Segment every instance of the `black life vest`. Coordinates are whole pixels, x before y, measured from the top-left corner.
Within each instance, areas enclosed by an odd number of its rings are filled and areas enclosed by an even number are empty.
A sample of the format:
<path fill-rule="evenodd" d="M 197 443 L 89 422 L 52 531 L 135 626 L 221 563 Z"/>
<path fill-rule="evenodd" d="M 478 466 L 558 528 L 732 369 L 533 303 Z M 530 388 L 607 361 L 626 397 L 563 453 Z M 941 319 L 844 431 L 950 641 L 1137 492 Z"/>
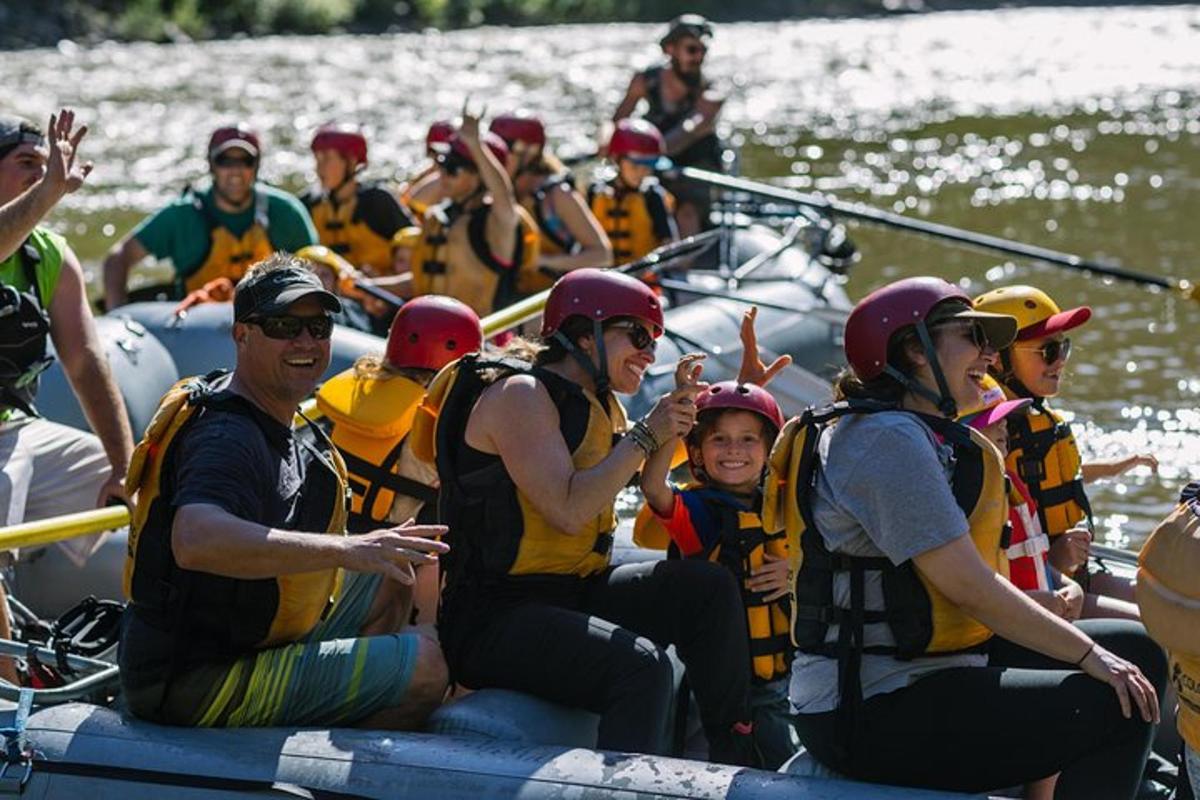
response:
<path fill-rule="evenodd" d="M 37 393 L 40 376 L 55 360 L 48 352 L 48 339 L 50 331 L 47 298 L 42 298 L 37 278 L 37 268 L 42 256 L 28 238 L 18 250 L 18 257 L 29 288 L 23 292 L 8 284 L 0 286 L 0 408 L 9 407 L 18 409 L 30 416 L 37 416 L 34 400 Z"/>

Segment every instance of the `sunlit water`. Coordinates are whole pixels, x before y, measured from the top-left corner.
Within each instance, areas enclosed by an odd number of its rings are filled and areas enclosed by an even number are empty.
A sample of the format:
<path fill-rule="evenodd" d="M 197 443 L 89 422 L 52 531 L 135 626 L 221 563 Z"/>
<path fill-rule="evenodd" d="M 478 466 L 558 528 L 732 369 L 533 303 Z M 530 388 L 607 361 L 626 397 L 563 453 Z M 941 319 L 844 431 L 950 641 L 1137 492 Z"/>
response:
<path fill-rule="evenodd" d="M 1186 6 L 950 13 L 889 19 L 722 25 L 710 54 L 710 70 L 731 88 L 723 126 L 740 149 L 743 173 L 980 231 L 1007 236 L 1159 274 L 1196 279 L 1200 119 L 1200 10 Z M 368 37 L 276 38 L 181 46 L 116 45 L 17 52 L 0 61 L 0 107 L 42 115 L 61 104 L 75 105 L 92 126 L 86 151 L 98 164 L 86 190 L 71 198 L 55 219 L 93 271 L 105 249 L 140 217 L 204 175 L 204 139 L 215 124 L 244 117 L 266 133 L 265 178 L 295 189 L 314 178 L 306 144 L 314 126 L 332 117 L 360 121 L 371 135 L 372 172 L 381 177 L 403 176 L 419 164 L 421 138 L 431 118 L 453 116 L 467 95 L 494 112 L 525 105 L 544 114 L 562 154 L 593 150 L 596 130 L 621 97 L 632 69 L 655 61 L 657 28 L 617 24 Z M 1064 304 L 1090 303 L 1098 310 L 1093 322 L 1073 336 L 1077 347 L 1062 404 L 1075 412 L 1086 454 L 1109 457 L 1133 450 L 1153 450 L 1162 464 L 1157 478 L 1144 469 L 1092 491 L 1105 536 L 1112 544 L 1136 545 L 1169 507 L 1182 482 L 1200 472 L 1200 381 L 1195 344 L 1200 305 L 1124 284 L 1116 285 L 1054 267 L 1016 263 L 882 229 L 853 230 L 864 256 L 849 284 L 853 296 L 894 277 L 930 272 L 961 282 L 973 293 L 1008 282 L 1034 282 Z"/>

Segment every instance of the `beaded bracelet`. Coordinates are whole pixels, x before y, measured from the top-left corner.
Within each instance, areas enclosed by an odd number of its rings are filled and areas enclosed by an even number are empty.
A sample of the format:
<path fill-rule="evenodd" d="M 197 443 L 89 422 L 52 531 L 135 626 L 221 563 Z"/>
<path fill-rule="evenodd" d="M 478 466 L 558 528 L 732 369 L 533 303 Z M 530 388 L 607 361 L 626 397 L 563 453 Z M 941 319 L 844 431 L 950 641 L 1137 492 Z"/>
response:
<path fill-rule="evenodd" d="M 626 433 L 644 453 L 647 457 L 651 456 L 658 448 L 659 444 L 651 429 L 644 421 L 638 420 Z"/>

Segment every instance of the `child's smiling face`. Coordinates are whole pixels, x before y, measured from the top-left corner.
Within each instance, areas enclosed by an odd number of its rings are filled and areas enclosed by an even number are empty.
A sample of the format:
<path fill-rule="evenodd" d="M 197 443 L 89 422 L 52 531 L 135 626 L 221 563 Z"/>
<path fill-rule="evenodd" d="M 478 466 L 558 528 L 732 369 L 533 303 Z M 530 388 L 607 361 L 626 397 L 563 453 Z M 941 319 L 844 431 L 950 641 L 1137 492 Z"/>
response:
<path fill-rule="evenodd" d="M 738 409 L 723 410 L 704 435 L 699 446 L 689 446 L 689 456 L 694 467 L 703 471 L 710 483 L 735 492 L 748 493 L 757 487 L 768 457 L 771 443 L 767 438 L 767 425 L 762 417 L 752 412 Z"/>

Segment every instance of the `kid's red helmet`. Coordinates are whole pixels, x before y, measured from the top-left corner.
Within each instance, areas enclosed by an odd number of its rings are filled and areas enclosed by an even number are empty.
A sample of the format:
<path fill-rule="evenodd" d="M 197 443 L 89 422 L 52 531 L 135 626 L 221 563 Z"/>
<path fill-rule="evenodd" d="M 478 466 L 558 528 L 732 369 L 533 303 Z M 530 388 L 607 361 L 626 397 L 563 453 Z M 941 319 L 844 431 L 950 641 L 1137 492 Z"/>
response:
<path fill-rule="evenodd" d="M 320 127 L 315 134 L 311 144 L 311 150 L 315 153 L 320 150 L 332 150 L 337 152 L 347 159 L 365 166 L 367 162 L 367 142 L 360 129 L 352 125 L 341 123 L 330 123 Z"/>
<path fill-rule="evenodd" d="M 520 110 L 495 117 L 490 124 L 489 130 L 503 139 L 510 147 L 517 141 L 523 142 L 542 148 L 546 142 L 545 128 L 541 119 L 526 110 Z"/>
<path fill-rule="evenodd" d="M 435 145 L 449 142 L 456 132 L 456 126 L 451 122 L 447 120 L 437 120 L 430 125 L 426 135 L 425 142 L 427 151 L 433 148 Z"/>
<path fill-rule="evenodd" d="M 256 159 L 260 157 L 261 149 L 260 141 L 256 132 L 243 122 L 232 126 L 225 126 L 217 129 L 211 134 L 208 145 L 208 156 L 210 160 L 228 149 L 237 148 L 243 149 Z"/>
<path fill-rule="evenodd" d="M 663 310 L 658 297 L 646 284 L 630 276 L 615 271 L 592 268 L 584 268 L 571 271 L 558 280 L 551 289 L 544 308 L 541 337 L 548 337 L 558 330 L 569 317 L 580 316 L 598 322 L 617 317 L 631 317 L 650 323 L 656 338 L 661 335 L 664 325 Z"/>
<path fill-rule="evenodd" d="M 775 398 L 759 385 L 740 383 L 733 381 L 723 381 L 711 385 L 696 398 L 696 407 L 698 414 L 708 410 L 725 409 L 738 409 L 756 413 L 768 420 L 778 430 L 782 428 L 785 422 L 783 414 Z"/>
<path fill-rule="evenodd" d="M 661 132 L 654 124 L 644 119 L 626 118 L 617 122 L 608 146 L 608 155 L 612 158 L 627 157 L 651 157 L 664 155 L 666 151 L 665 142 Z"/>
<path fill-rule="evenodd" d="M 414 299 L 404 304 L 396 314 L 389 331 L 386 350 L 386 359 L 394 367 L 439 370 L 448 363 L 466 354 L 481 351 L 483 344 L 483 333 L 479 317 L 470 307 L 453 298 L 437 295 L 426 295 Z"/>

